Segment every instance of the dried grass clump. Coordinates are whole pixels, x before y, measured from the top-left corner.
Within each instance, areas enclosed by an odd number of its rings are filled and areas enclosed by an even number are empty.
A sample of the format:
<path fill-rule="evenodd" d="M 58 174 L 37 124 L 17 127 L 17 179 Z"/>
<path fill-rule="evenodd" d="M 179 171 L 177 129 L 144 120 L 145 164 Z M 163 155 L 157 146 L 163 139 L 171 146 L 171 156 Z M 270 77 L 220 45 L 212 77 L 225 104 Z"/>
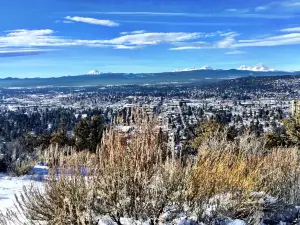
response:
<path fill-rule="evenodd" d="M 228 211 L 239 204 L 257 188 L 260 184 L 259 164 L 255 165 L 251 165 L 251 160 L 247 158 L 246 154 L 227 151 L 211 152 L 203 152 L 197 158 L 197 160 L 188 177 L 189 188 L 187 194 L 187 200 L 191 208 L 197 215 L 199 219 L 206 216 L 207 212 L 207 208 L 211 208 L 209 214 L 224 211 Z"/>
<path fill-rule="evenodd" d="M 156 123 L 142 121 L 132 134 L 128 136 L 117 133 L 112 129 L 108 130 L 104 135 L 102 147 L 99 153 L 99 165 L 101 165 L 101 179 L 96 180 L 97 200 L 97 209 L 100 214 L 109 214 L 114 221 L 120 224 L 119 217 L 129 217 L 138 220 L 145 220 L 150 219 L 153 224 L 158 221 L 165 208 L 170 204 L 179 204 L 179 199 L 184 181 L 184 169 L 181 165 L 180 160 L 174 157 L 167 157 L 167 154 L 158 145 L 157 131 L 152 130 L 156 127 Z"/>
<path fill-rule="evenodd" d="M 250 135 L 244 135 L 239 137 L 233 141 L 227 141 L 225 137 L 225 133 L 220 133 L 207 139 L 198 148 L 199 153 L 195 161 L 188 178 L 189 188 L 187 194 L 187 200 L 192 210 L 196 212 L 199 218 L 203 218 L 209 209 L 210 213 L 222 214 L 235 218 L 247 219 L 251 220 L 257 216 L 258 211 L 263 214 L 262 212 L 268 210 L 275 210 L 279 207 L 278 204 L 294 204 L 296 205 L 300 203 L 300 155 L 296 148 L 284 148 L 266 149 L 264 140 Z M 264 196 L 272 196 L 277 199 L 276 204 L 263 201 L 263 196 L 259 200 L 256 195 L 253 198 L 253 193 L 263 193 Z M 218 198 L 219 202 L 214 201 Z"/>
<path fill-rule="evenodd" d="M 279 204 L 300 204 L 300 172 L 299 155 L 296 148 L 286 148 L 266 149 L 264 140 L 247 134 L 232 140 L 226 139 L 226 132 L 217 133 L 199 143 L 198 155 L 190 162 L 182 163 L 182 159 L 173 152 L 167 152 L 158 139 L 159 134 L 156 119 L 136 110 L 135 115 L 134 127 L 128 132 L 123 132 L 118 125 L 106 129 L 104 133 L 100 149 L 94 154 L 83 152 L 77 153 L 71 149 L 60 150 L 56 148 L 49 149 L 44 157 L 47 163 L 52 166 L 51 174 L 42 191 L 36 188 L 25 188 L 23 194 L 17 198 L 19 213 L 15 213 L 11 211 L 0 219 L 0 224 L 9 221 L 15 221 L 11 224 L 25 224 L 20 222 L 23 216 L 29 224 L 38 224 L 42 222 L 46 224 L 97 224 L 99 217 L 108 215 L 116 224 L 121 225 L 124 217 L 131 218 L 135 221 L 148 221 L 151 225 L 166 222 L 163 216 L 164 212 L 171 208 L 178 212 L 185 212 L 189 215 L 196 214 L 199 221 L 210 222 L 204 219 L 208 216 L 227 216 L 246 220 L 251 224 L 259 223 L 266 210 L 271 211 L 279 207 Z M 277 199 L 276 203 L 267 201 L 268 196 L 272 196 Z"/>
<path fill-rule="evenodd" d="M 288 204 L 293 204 L 298 205 L 300 202 L 300 159 L 299 150 L 296 148 L 276 148 L 270 153 L 264 157 L 265 163 L 261 167 L 260 171 L 261 175 L 261 189 L 266 191 L 271 195 L 277 197 L 282 201 Z"/>
<path fill-rule="evenodd" d="M 55 148 L 46 153 L 50 156 L 47 160 L 48 164 L 52 165 L 51 176 L 44 186 L 43 192 L 36 188 L 24 189 L 22 196 L 17 198 L 18 207 L 24 216 L 30 224 L 38 224 L 42 222 L 49 224 L 97 224 L 97 216 L 108 215 L 116 224 L 121 224 L 121 217 L 129 217 L 139 221 L 149 220 L 150 224 L 157 224 L 162 220 L 161 216 L 166 208 L 171 205 L 180 208 L 180 201 L 184 184 L 185 170 L 182 166 L 180 159 L 160 148 L 161 144 L 158 140 L 158 129 L 156 120 L 149 118 L 144 112 L 135 113 L 135 125 L 133 131 L 126 133 L 112 127 L 106 130 L 101 145 L 96 154 L 73 153 L 69 155 L 64 151 L 59 151 Z M 15 218 L 14 222 L 20 218 L 11 214 L 9 215 Z"/>

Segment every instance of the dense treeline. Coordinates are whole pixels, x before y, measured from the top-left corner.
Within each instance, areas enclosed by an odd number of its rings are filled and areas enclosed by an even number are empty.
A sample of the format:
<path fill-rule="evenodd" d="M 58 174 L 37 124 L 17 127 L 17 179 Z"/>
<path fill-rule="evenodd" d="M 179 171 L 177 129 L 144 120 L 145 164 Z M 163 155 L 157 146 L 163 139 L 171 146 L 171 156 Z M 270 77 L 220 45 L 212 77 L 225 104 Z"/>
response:
<path fill-rule="evenodd" d="M 50 109 L 46 108 L 45 110 L 38 110 L 36 109 L 31 112 L 27 112 L 23 109 L 16 111 L 2 111 L 0 114 L 0 140 L 3 142 L 12 141 L 28 133 L 35 135 L 39 135 L 45 133 L 50 134 L 59 130 L 63 126 L 66 131 L 72 131 L 72 130 L 78 122 L 82 120 L 82 115 L 86 115 L 86 118 L 90 120 L 93 116 L 98 115 L 102 115 L 105 113 L 100 109 L 94 109 L 82 110 L 81 114 L 76 114 L 76 110 L 69 108 Z"/>

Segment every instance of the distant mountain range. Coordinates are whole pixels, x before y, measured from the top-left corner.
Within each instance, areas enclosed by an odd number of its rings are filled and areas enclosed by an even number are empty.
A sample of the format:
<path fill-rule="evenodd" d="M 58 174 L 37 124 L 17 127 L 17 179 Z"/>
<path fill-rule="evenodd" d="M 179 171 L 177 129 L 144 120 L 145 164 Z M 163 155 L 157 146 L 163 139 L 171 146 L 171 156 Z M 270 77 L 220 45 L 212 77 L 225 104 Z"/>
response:
<path fill-rule="evenodd" d="M 178 70 L 173 72 L 153 73 L 101 73 L 96 70 L 90 71 L 88 74 L 75 76 L 69 76 L 45 78 L 23 78 L 25 79 L 7 77 L 9 78 L 0 79 L 0 87 L 28 87 L 51 86 L 90 86 L 113 85 L 136 84 L 176 83 L 191 82 L 195 82 L 210 83 L 228 79 L 232 79 L 241 77 L 256 76 L 267 76 L 290 75 L 296 75 L 300 74 L 300 71 L 296 72 L 276 71 L 262 65 L 259 65 L 252 68 L 244 66 L 238 69 L 224 70 L 218 70 L 207 66 L 198 69 L 194 68 L 190 69 Z"/>
<path fill-rule="evenodd" d="M 237 69 L 240 70 L 252 71 L 267 72 L 272 72 L 276 71 L 275 69 L 271 69 L 268 67 L 264 65 L 260 64 L 261 65 L 257 65 L 253 67 L 249 67 L 244 65 Z"/>
<path fill-rule="evenodd" d="M 200 68 L 194 68 L 196 67 L 192 68 L 180 69 L 175 70 L 174 72 L 181 72 L 188 71 L 203 70 L 214 70 L 212 67 L 208 66 L 204 66 Z"/>
<path fill-rule="evenodd" d="M 251 67 L 244 65 L 236 69 L 239 70 L 247 71 L 262 72 L 272 72 L 276 71 L 275 69 L 271 69 L 268 67 L 262 64 L 259 64 L 252 67 Z M 192 68 L 180 69 L 173 71 L 176 72 L 190 71 L 201 70 L 223 70 L 221 69 L 213 69 L 212 67 L 208 66 L 203 66 L 205 67 L 197 68 Z"/>

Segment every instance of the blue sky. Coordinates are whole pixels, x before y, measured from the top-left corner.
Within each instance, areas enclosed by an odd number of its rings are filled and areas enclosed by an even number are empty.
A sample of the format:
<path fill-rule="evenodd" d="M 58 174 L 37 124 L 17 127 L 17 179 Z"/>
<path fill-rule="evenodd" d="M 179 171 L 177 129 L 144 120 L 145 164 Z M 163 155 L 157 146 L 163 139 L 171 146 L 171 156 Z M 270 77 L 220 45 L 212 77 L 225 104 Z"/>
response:
<path fill-rule="evenodd" d="M 102 72 L 152 72 L 171 71 L 184 68 L 208 66 L 225 69 L 237 68 L 243 65 L 253 66 L 257 64 L 264 64 L 274 69 L 289 70 L 300 70 L 300 0 L 254 0 L 248 1 L 232 0 L 108 0 L 10 0 L 0 2 L 0 77 L 46 77 L 84 74 L 91 70 L 98 70 Z"/>

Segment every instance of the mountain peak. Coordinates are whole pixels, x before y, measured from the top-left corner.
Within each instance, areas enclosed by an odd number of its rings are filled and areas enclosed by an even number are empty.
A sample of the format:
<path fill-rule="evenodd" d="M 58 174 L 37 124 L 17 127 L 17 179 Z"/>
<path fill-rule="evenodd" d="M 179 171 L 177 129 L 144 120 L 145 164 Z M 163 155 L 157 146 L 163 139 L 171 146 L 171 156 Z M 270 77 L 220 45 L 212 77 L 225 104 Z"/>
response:
<path fill-rule="evenodd" d="M 91 75 L 98 75 L 101 73 L 97 70 L 93 70 L 91 71 L 90 71 L 86 74 Z"/>
<path fill-rule="evenodd" d="M 178 69 L 172 72 L 183 72 L 190 71 L 205 70 L 214 70 L 212 67 L 208 66 L 204 66 L 200 68 L 193 67 L 193 68 Z"/>
<path fill-rule="evenodd" d="M 201 70 L 213 70 L 213 68 L 209 66 L 203 66 L 203 67 L 199 69 Z"/>
<path fill-rule="evenodd" d="M 251 67 L 244 65 L 242 65 L 242 66 L 237 69 L 239 70 L 253 71 L 260 72 L 274 72 L 275 70 L 276 69 L 271 69 L 268 67 L 262 64 L 258 64 L 258 65 L 253 66 L 255 67 Z"/>

